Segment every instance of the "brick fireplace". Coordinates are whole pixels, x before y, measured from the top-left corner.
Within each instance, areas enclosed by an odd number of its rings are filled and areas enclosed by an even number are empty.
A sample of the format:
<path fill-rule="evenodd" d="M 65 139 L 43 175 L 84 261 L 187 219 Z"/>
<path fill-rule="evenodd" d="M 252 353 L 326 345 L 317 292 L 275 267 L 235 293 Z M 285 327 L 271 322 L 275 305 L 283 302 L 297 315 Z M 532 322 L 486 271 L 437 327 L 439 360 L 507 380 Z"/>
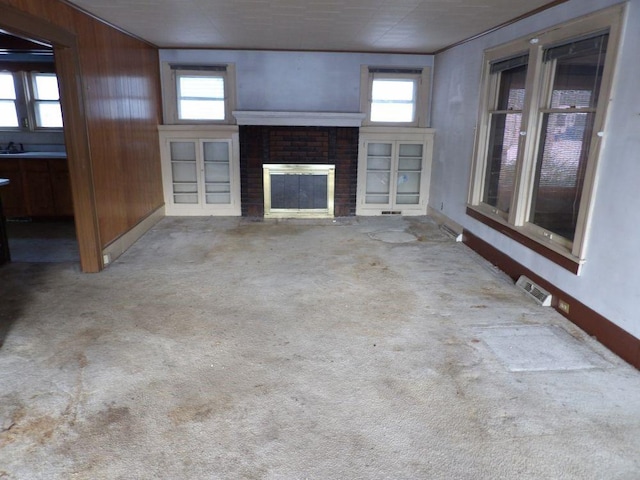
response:
<path fill-rule="evenodd" d="M 356 200 L 359 128 L 338 126 L 294 126 L 272 125 L 239 125 L 240 153 L 240 169 L 242 216 L 262 217 L 264 212 L 263 165 L 268 164 L 311 165 L 335 165 L 335 181 L 334 212 L 335 216 L 355 216 Z"/>

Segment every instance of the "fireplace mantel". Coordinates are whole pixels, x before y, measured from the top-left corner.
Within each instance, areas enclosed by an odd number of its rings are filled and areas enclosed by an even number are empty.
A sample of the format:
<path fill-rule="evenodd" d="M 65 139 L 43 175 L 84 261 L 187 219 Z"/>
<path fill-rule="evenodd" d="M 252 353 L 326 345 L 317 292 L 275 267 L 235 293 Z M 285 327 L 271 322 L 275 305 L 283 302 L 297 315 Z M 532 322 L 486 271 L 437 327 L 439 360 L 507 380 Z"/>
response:
<path fill-rule="evenodd" d="M 282 126 L 313 126 L 336 127 L 360 127 L 366 114 L 360 113 L 324 112 L 299 112 L 277 111 L 232 111 L 233 114 L 237 121 L 238 125 Z"/>

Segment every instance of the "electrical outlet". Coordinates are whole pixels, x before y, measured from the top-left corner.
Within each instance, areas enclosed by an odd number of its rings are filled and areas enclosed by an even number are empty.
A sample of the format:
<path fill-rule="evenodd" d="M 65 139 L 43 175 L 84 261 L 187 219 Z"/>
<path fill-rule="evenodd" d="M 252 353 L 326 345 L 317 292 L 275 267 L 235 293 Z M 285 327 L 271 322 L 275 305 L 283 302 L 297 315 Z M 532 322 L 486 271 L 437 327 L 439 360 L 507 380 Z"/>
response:
<path fill-rule="evenodd" d="M 559 300 L 558 305 L 558 309 L 565 313 L 565 314 L 569 314 L 570 307 L 568 303 L 562 300 Z"/>
<path fill-rule="evenodd" d="M 103 257 L 103 262 L 104 266 L 109 265 L 111 262 L 111 255 L 109 254 L 104 254 Z"/>

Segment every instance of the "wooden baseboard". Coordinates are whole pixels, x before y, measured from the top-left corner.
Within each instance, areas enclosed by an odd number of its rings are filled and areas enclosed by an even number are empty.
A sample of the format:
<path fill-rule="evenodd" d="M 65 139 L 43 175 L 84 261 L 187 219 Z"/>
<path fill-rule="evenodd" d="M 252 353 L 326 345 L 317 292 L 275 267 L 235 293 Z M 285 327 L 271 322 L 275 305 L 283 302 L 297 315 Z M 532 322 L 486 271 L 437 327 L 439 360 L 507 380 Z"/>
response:
<path fill-rule="evenodd" d="M 487 260 L 510 276 L 515 281 L 523 274 L 553 295 L 552 306 L 560 313 L 623 359 L 640 370 L 640 340 L 627 332 L 612 322 L 525 267 L 491 245 L 465 229 L 463 233 L 463 242 Z M 569 313 L 557 308 L 560 300 L 569 305 Z"/>
<path fill-rule="evenodd" d="M 103 258 L 103 267 L 111 263 L 121 255 L 134 243 L 160 220 L 165 217 L 165 209 L 163 205 L 151 213 L 130 230 L 103 248 L 102 252 Z"/>

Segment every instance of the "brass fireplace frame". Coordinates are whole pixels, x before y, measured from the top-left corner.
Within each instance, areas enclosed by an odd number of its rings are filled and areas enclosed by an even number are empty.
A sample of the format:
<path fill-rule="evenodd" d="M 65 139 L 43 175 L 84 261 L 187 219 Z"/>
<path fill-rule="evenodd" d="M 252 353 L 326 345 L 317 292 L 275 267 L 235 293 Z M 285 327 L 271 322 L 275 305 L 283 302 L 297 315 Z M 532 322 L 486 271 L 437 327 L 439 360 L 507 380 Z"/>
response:
<path fill-rule="evenodd" d="M 335 165 L 323 164 L 263 164 L 264 213 L 264 218 L 334 218 L 335 173 Z M 271 186 L 271 175 L 327 175 L 327 208 L 321 209 L 277 209 L 271 208 L 271 201 L 272 197 Z"/>

